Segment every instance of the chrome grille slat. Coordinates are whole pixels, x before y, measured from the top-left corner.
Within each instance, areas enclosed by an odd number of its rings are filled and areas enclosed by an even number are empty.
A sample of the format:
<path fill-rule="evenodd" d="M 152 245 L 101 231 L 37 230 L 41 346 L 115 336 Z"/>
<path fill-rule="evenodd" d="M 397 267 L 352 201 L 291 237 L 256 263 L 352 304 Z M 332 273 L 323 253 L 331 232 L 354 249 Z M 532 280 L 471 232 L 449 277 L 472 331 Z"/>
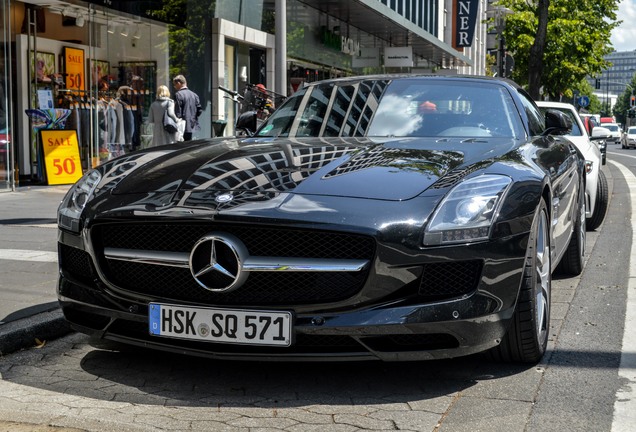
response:
<path fill-rule="evenodd" d="M 295 271 L 318 272 L 351 272 L 361 271 L 368 265 L 368 260 L 327 259 L 282 257 L 248 257 L 243 265 L 243 271 Z M 189 254 L 177 252 L 155 251 L 109 248 L 104 248 L 104 255 L 106 259 L 113 259 L 155 265 L 189 268 Z"/>

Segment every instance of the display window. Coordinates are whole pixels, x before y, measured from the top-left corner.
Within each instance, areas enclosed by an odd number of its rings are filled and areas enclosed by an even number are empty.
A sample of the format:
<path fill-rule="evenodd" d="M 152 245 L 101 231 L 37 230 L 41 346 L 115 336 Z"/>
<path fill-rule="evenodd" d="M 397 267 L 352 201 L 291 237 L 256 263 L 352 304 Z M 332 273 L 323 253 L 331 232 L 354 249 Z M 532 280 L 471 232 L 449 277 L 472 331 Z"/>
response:
<path fill-rule="evenodd" d="M 76 131 L 80 160 L 64 166 L 76 166 L 83 172 L 115 157 L 155 145 L 150 107 L 156 99 L 158 86 L 167 86 L 174 101 L 173 77 L 184 74 L 189 88 L 200 96 L 203 112 L 193 138 L 211 137 L 211 121 L 206 121 L 210 88 L 210 66 L 204 59 L 212 57 L 204 51 L 210 49 L 209 36 L 202 25 L 191 25 L 194 21 L 192 7 L 170 19 L 170 2 L 154 2 L 142 11 L 134 9 L 136 2 L 109 2 L 109 8 L 102 3 L 53 1 L 42 6 L 14 2 L 13 27 L 17 30 L 14 39 L 16 66 L 14 81 L 20 90 L 16 97 L 16 130 L 22 131 L 16 137 L 20 174 L 38 182 L 51 182 L 39 136 L 42 129 L 64 129 Z M 202 2 L 186 1 L 185 5 L 198 5 Z"/>
<path fill-rule="evenodd" d="M 10 21 L 9 5 L 7 0 L 0 0 L 0 191 L 11 190 L 14 186 L 11 166 L 12 156 L 11 124 L 10 119 L 11 114 L 10 93 L 10 80 L 9 80 L 11 65 L 10 58 L 11 46 L 8 32 Z"/>

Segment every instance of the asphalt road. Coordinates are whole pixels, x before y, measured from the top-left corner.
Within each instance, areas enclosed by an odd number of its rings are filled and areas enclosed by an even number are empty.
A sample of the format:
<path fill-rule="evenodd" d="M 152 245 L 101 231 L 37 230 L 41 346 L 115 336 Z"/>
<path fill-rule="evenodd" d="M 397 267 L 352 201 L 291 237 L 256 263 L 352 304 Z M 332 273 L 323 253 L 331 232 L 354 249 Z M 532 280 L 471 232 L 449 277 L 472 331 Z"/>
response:
<path fill-rule="evenodd" d="M 627 297 L 634 263 L 632 247 L 632 195 L 629 180 L 621 169 L 634 170 L 636 159 L 616 156 L 617 166 L 611 153 L 605 170 L 612 195 L 607 217 L 601 228 L 587 234 L 587 262 L 582 276 L 575 278 L 554 278 L 552 322 L 548 353 L 538 365 L 509 365 L 492 363 L 478 356 L 442 361 L 404 363 L 252 363 L 215 361 L 148 351 L 140 348 L 91 343 L 84 335 L 74 334 L 0 358 L 0 431 L 37 424 L 44 432 L 56 427 L 93 431 L 227 430 L 232 431 L 348 431 L 371 430 L 524 432 L 529 431 L 636 431 L 635 385 L 636 379 L 635 351 L 622 352 Z"/>
<path fill-rule="evenodd" d="M 57 300 L 55 290 L 57 275 L 57 244 L 56 209 L 69 186 L 39 186 L 27 188 L 19 188 L 16 192 L 0 193 L 0 323 L 6 323 L 37 313 L 55 308 Z"/>

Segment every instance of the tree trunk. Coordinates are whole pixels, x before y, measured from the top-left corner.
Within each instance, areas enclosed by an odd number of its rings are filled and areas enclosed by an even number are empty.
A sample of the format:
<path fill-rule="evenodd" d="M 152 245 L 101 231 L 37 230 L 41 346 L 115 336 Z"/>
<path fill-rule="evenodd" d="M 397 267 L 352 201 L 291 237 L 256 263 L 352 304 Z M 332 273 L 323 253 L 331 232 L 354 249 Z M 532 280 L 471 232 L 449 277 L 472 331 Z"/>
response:
<path fill-rule="evenodd" d="M 543 68 L 543 57 L 546 41 L 548 18 L 548 11 L 550 0 L 538 0 L 537 14 L 538 16 L 538 25 L 537 32 L 534 43 L 531 48 L 528 61 L 528 91 L 532 99 L 539 100 Z"/>

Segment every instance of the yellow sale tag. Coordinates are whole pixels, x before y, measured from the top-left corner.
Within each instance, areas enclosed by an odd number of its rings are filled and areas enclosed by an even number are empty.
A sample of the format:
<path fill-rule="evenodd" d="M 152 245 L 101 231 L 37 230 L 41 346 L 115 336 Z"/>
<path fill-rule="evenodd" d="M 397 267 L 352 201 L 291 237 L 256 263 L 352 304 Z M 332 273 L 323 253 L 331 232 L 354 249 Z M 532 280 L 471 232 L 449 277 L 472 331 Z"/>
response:
<path fill-rule="evenodd" d="M 47 181 L 49 185 L 62 184 L 73 184 L 83 176 L 76 130 L 40 130 L 41 140 L 44 155 Z"/>
<path fill-rule="evenodd" d="M 67 47 L 64 47 L 64 56 L 66 77 L 65 81 L 66 89 L 73 90 L 84 90 L 85 86 L 85 74 L 84 51 L 83 49 L 79 49 Z"/>

